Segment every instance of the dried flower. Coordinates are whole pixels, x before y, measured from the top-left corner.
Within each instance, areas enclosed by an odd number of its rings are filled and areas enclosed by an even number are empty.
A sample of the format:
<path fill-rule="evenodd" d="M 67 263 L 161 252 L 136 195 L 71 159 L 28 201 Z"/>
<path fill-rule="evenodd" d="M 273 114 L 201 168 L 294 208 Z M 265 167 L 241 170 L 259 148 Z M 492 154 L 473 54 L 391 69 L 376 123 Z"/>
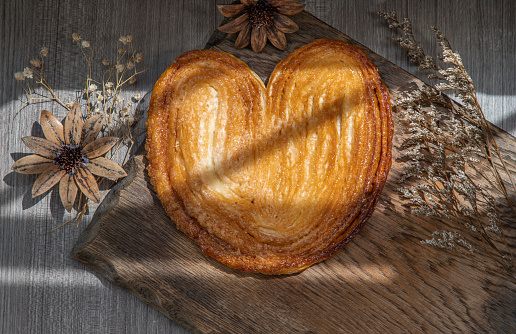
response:
<path fill-rule="evenodd" d="M 81 40 L 81 38 L 77 33 L 73 33 L 72 35 L 73 41 L 77 42 Z"/>
<path fill-rule="evenodd" d="M 25 76 L 23 72 L 16 72 L 14 75 L 16 80 L 19 81 L 21 81 L 25 80 Z"/>
<path fill-rule="evenodd" d="M 119 41 L 123 43 L 124 45 L 128 44 L 132 42 L 132 37 L 133 39 L 132 35 L 128 35 L 126 36 L 121 36 L 119 39 Z"/>
<path fill-rule="evenodd" d="M 124 71 L 124 65 L 119 63 L 117 63 L 115 67 L 117 71 L 118 73 L 119 71 L 119 73 Z"/>
<path fill-rule="evenodd" d="M 134 60 L 136 63 L 140 63 L 139 62 L 143 61 L 143 57 L 142 53 L 138 53 L 134 56 Z"/>
<path fill-rule="evenodd" d="M 48 54 L 48 48 L 46 47 L 42 47 L 41 52 L 40 50 L 40 54 L 42 57 L 46 57 Z"/>
<path fill-rule="evenodd" d="M 500 268 L 512 273 L 511 279 L 516 282 L 516 262 L 513 251 L 505 241 L 505 237 L 500 226 L 504 212 L 500 210 L 492 192 L 498 192 L 505 200 L 513 220 L 516 215 L 515 204 L 508 194 L 509 185 L 516 192 L 516 187 L 477 98 L 476 90 L 459 54 L 451 48 L 450 43 L 438 29 L 432 28 L 441 49 L 442 66 L 432 57 L 426 54 L 418 44 L 413 32 L 410 20 L 406 19 L 400 21 L 394 13 L 379 13 L 386 19 L 390 27 L 402 31 L 403 37 L 395 38 L 406 51 L 410 61 L 417 65 L 419 69 L 430 72 L 429 78 L 439 81 L 435 86 L 422 86 L 393 101 L 408 126 L 404 127 L 407 137 L 400 147 L 406 161 L 401 182 L 412 180 L 412 186 L 400 188 L 401 197 L 411 205 L 413 213 L 439 218 L 467 232 L 464 236 L 456 231 L 435 232 L 432 239 L 422 242 L 442 248 L 451 248 L 458 245 L 472 251 L 473 247 L 466 238 L 481 241 L 484 249 Z M 461 105 L 447 97 L 444 92 L 452 92 L 459 99 Z M 502 178 L 510 180 L 506 185 Z"/>
<path fill-rule="evenodd" d="M 226 17 L 234 19 L 218 28 L 221 31 L 227 33 L 239 33 L 234 46 L 239 49 L 243 48 L 250 44 L 254 52 L 258 52 L 262 51 L 266 44 L 268 39 L 277 48 L 281 50 L 285 50 L 287 45 L 286 34 L 295 32 L 299 29 L 298 25 L 285 15 L 293 15 L 299 13 L 304 9 L 305 5 L 300 3 L 296 0 L 241 0 L 241 4 L 229 5 L 218 5 L 218 10 Z"/>
<path fill-rule="evenodd" d="M 103 119 L 100 115 L 96 115 L 83 122 L 79 103 L 76 102 L 65 118 L 64 125 L 53 115 L 44 109 L 41 114 L 41 125 L 46 139 L 32 136 L 22 138 L 23 142 L 36 153 L 17 160 L 12 167 L 15 172 L 26 174 L 41 174 L 36 180 L 32 189 L 32 196 L 36 197 L 51 189 L 58 183 L 61 200 L 66 210 L 70 212 L 79 189 L 91 200 L 97 203 L 100 199 L 100 194 L 96 179 L 93 174 L 103 177 L 116 179 L 126 176 L 125 171 L 114 162 L 103 157 L 120 139 L 116 137 L 103 137 L 95 140 L 103 125 Z"/>
<path fill-rule="evenodd" d="M 107 59 L 103 59 L 102 62 L 102 64 L 106 66 L 110 66 L 110 63 Z"/>
<path fill-rule="evenodd" d="M 97 90 L 98 88 L 96 84 L 90 84 L 88 87 L 87 91 L 89 92 L 93 92 Z"/>
<path fill-rule="evenodd" d="M 42 65 L 42 63 L 40 59 L 33 59 L 28 62 L 32 65 L 32 66 L 36 68 L 40 68 Z"/>
<path fill-rule="evenodd" d="M 84 48 L 89 48 L 91 46 L 89 41 L 85 41 L 85 40 L 81 42 L 81 46 Z"/>
<path fill-rule="evenodd" d="M 23 72 L 23 75 L 27 78 L 33 78 L 33 70 L 27 67 L 26 67 Z"/>

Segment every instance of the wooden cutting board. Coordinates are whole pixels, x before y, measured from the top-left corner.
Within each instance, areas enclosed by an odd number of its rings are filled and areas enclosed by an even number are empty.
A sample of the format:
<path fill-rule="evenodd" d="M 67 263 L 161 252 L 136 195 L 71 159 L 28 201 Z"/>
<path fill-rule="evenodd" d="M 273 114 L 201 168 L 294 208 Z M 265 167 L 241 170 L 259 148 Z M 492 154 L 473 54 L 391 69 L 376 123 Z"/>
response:
<path fill-rule="evenodd" d="M 516 286 L 507 280 L 486 255 L 454 254 L 420 244 L 435 230 L 454 230 L 453 226 L 429 219 L 423 220 L 412 215 L 399 199 L 396 191 L 403 164 L 398 149 L 403 138 L 402 123 L 395 112 L 394 158 L 389 178 L 375 212 L 358 236 L 333 257 L 297 275 L 275 277 L 246 273 L 231 269 L 204 255 L 196 244 L 179 232 L 164 211 L 151 186 L 145 168 L 147 164 L 143 148 L 127 165 L 128 176 L 116 185 L 96 211 L 91 224 L 80 237 L 71 255 L 116 284 L 133 293 L 177 323 L 194 332 L 209 333 L 440 333 L 507 332 L 516 331 Z M 232 47 L 235 37 L 215 32 L 206 47 L 231 53 L 245 61 L 265 82 L 275 64 L 295 49 L 318 38 L 340 39 L 362 47 L 376 64 L 383 79 L 394 97 L 424 83 L 308 13 L 304 12 L 293 17 L 301 29 L 288 37 L 289 49 L 281 52 L 268 45 L 262 53 L 256 54 L 249 49 L 237 50 Z M 501 130 L 495 129 L 510 168 L 516 170 L 515 139 Z"/>

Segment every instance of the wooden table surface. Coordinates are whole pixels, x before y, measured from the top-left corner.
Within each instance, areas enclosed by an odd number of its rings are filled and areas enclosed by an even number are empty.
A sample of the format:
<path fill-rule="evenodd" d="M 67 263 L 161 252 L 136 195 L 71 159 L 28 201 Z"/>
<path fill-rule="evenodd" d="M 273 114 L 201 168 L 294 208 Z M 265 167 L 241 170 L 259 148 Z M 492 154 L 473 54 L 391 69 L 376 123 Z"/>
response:
<path fill-rule="evenodd" d="M 0 178 L 0 333 L 186 333 L 183 329 L 133 295 L 107 281 L 70 257 L 69 252 L 93 215 L 94 207 L 77 228 L 73 223 L 53 230 L 70 218 L 61 205 L 56 191 L 32 200 L 30 192 L 35 177 L 13 173 L 10 168 L 14 161 L 29 152 L 19 138 L 29 135 L 42 135 L 38 123 L 41 106 L 33 105 L 16 114 L 21 104 L 23 91 L 14 78 L 14 73 L 23 70 L 31 59 L 36 57 L 42 47 L 48 47 L 49 80 L 60 97 L 72 100 L 76 90 L 81 89 L 86 73 L 86 67 L 78 48 L 73 44 L 72 33 L 77 33 L 92 43 L 97 59 L 116 53 L 116 41 L 121 35 L 132 34 L 137 48 L 143 52 L 148 70 L 130 90 L 130 94 L 145 94 L 165 68 L 182 52 L 203 47 L 222 18 L 215 7 L 215 3 L 231 3 L 226 0 L 170 0 L 166 1 L 104 0 L 81 1 L 59 0 L 2 0 L 0 7 Z M 516 2 L 512 0 L 444 0 L 440 1 L 364 0 L 306 0 L 308 11 L 411 73 L 417 73 L 415 68 L 409 65 L 403 51 L 392 39 L 393 34 L 376 12 L 395 10 L 400 17 L 410 17 L 422 45 L 431 55 L 438 49 L 429 27 L 439 27 L 459 52 L 475 84 L 487 119 L 516 136 Z M 497 326 L 492 328 L 493 333 L 515 325 L 516 316 L 512 318 L 504 318 L 509 327 Z M 60 117 L 65 115 L 64 109 L 56 107 L 50 110 Z"/>

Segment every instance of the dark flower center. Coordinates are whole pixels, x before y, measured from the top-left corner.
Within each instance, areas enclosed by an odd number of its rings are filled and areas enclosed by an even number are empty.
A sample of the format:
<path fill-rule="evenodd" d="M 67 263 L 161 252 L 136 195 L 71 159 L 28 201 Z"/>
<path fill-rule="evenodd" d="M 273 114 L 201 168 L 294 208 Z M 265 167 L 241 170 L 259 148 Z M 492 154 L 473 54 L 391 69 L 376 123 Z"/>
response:
<path fill-rule="evenodd" d="M 60 169 L 71 175 L 75 174 L 75 168 L 79 166 L 83 166 L 90 161 L 82 155 L 82 149 L 80 145 L 75 146 L 67 145 L 62 145 L 60 150 L 57 154 L 57 157 L 53 161 L 53 163 L 59 165 Z"/>
<path fill-rule="evenodd" d="M 246 9 L 248 13 L 249 17 L 249 21 L 253 27 L 262 26 L 269 26 L 273 24 L 274 20 L 274 14 L 276 11 L 275 7 L 274 7 L 264 0 L 260 0 L 254 5 L 250 6 Z"/>

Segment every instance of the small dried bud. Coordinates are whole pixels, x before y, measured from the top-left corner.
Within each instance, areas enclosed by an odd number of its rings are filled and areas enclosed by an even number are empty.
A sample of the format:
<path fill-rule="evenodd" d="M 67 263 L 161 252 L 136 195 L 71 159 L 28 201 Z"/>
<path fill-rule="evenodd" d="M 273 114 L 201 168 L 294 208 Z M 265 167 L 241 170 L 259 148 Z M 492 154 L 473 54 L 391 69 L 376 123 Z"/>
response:
<path fill-rule="evenodd" d="M 132 62 L 128 62 L 126 66 L 128 67 L 126 68 L 130 70 L 134 68 L 134 63 Z"/>
<path fill-rule="evenodd" d="M 133 85 L 135 84 L 137 80 L 136 81 L 136 76 L 133 75 L 130 79 L 129 82 L 129 84 Z"/>
<path fill-rule="evenodd" d="M 25 80 L 25 76 L 23 72 L 16 72 L 14 75 L 16 80 L 19 81 L 21 81 Z"/>
<path fill-rule="evenodd" d="M 90 84 L 92 85 L 89 85 L 87 90 L 88 92 L 92 92 L 96 91 L 98 87 L 94 84 Z"/>
<path fill-rule="evenodd" d="M 102 62 L 102 64 L 106 66 L 110 66 L 110 63 L 107 59 L 103 59 Z"/>
<path fill-rule="evenodd" d="M 143 61 L 143 57 L 142 53 L 138 53 L 134 56 L 134 60 L 136 63 L 140 63 L 138 62 Z"/>
<path fill-rule="evenodd" d="M 115 67 L 116 67 L 117 72 L 123 72 L 124 68 L 124 65 L 119 63 L 117 63 Z"/>
<path fill-rule="evenodd" d="M 72 35 L 73 41 L 77 42 L 81 40 L 81 38 L 77 33 L 73 33 Z"/>
<path fill-rule="evenodd" d="M 29 62 L 33 67 L 38 68 L 40 68 L 42 64 L 41 60 L 37 59 L 33 59 Z"/>
<path fill-rule="evenodd" d="M 46 57 L 48 54 L 48 48 L 46 47 L 42 47 L 41 52 L 40 50 L 40 54 L 42 57 Z"/>
<path fill-rule="evenodd" d="M 27 67 L 26 67 L 23 72 L 23 75 L 27 78 L 33 78 L 33 70 Z"/>

